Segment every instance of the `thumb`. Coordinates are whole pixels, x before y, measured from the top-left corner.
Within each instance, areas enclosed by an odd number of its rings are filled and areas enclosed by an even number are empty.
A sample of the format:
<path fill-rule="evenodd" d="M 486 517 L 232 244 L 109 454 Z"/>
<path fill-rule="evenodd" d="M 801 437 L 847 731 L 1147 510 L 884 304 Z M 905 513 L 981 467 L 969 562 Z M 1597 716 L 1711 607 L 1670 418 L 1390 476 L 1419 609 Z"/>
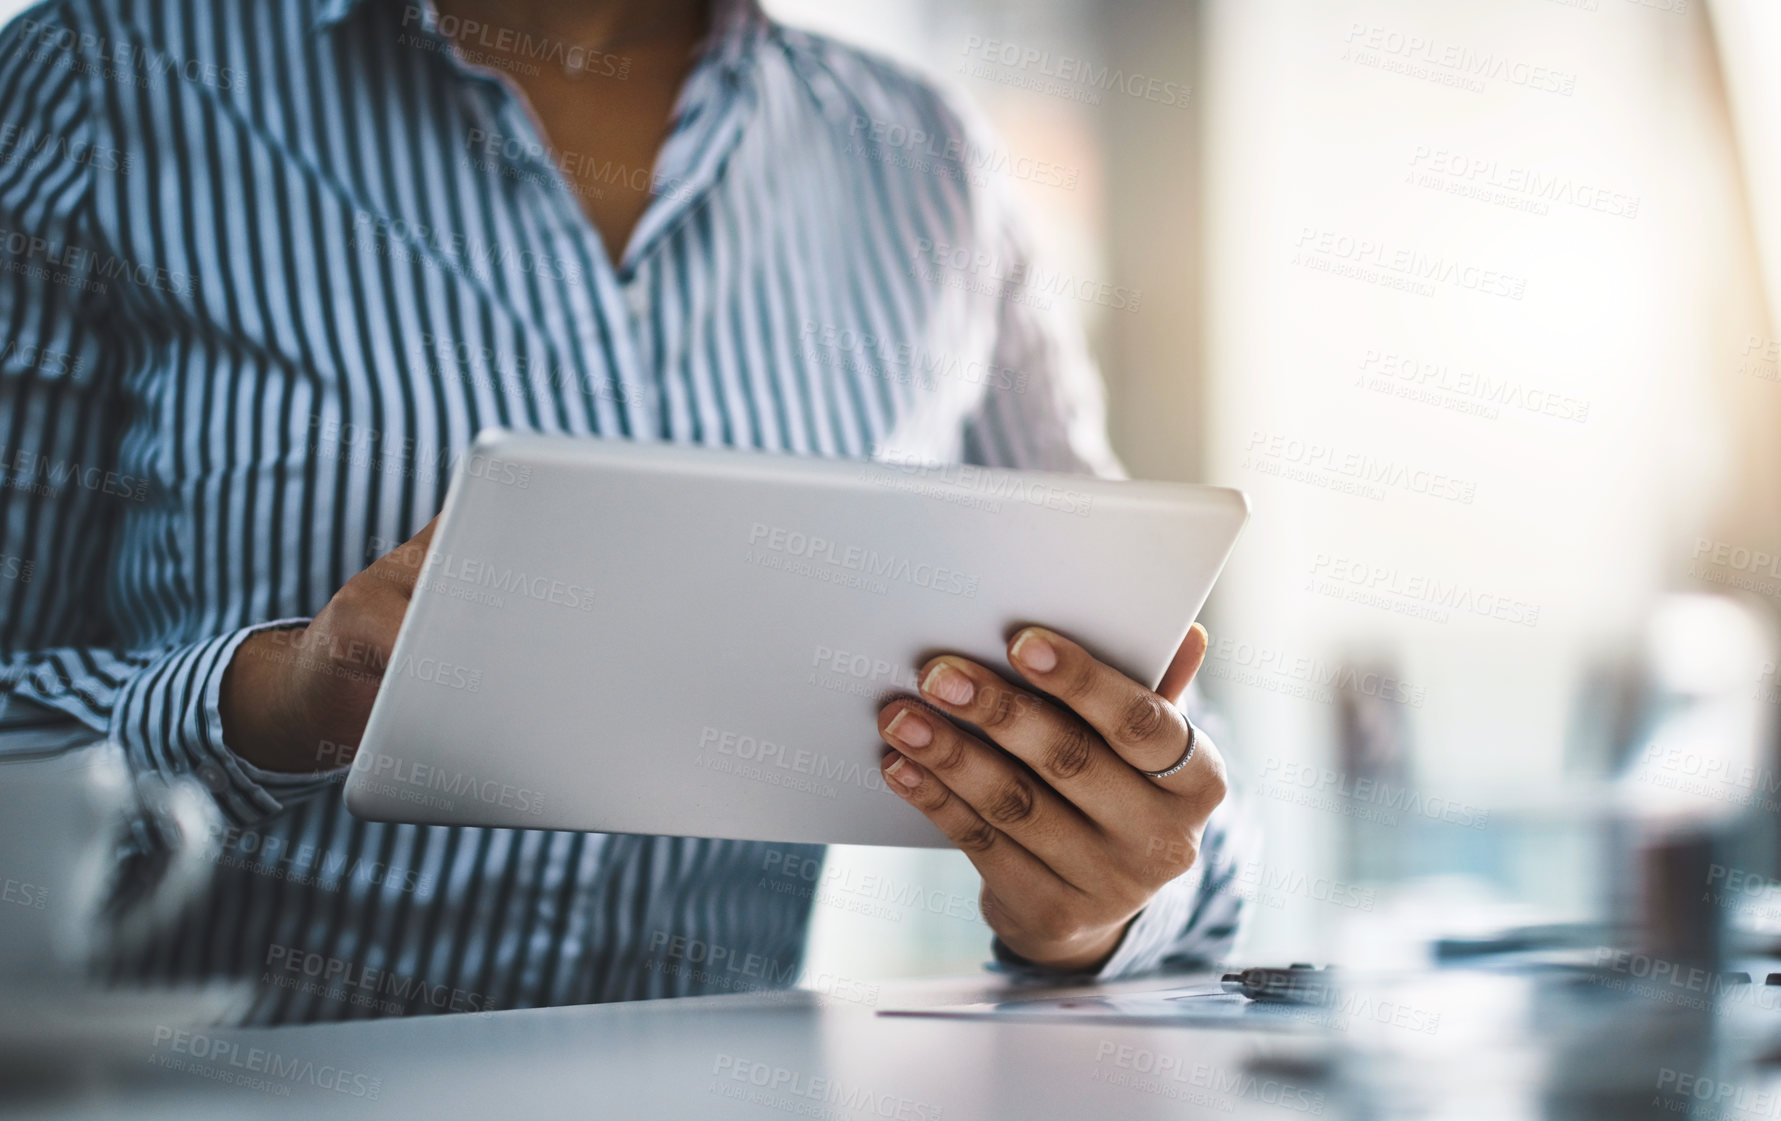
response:
<path fill-rule="evenodd" d="M 372 567 L 378 570 L 378 576 L 396 587 L 405 598 L 412 598 L 415 586 L 424 566 L 429 548 L 439 521 L 439 515 L 435 515 L 418 533 L 377 560 Z"/>
<path fill-rule="evenodd" d="M 1155 691 L 1173 704 L 1178 704 L 1204 660 L 1209 646 L 1209 636 L 1202 624 L 1194 622 Z"/>

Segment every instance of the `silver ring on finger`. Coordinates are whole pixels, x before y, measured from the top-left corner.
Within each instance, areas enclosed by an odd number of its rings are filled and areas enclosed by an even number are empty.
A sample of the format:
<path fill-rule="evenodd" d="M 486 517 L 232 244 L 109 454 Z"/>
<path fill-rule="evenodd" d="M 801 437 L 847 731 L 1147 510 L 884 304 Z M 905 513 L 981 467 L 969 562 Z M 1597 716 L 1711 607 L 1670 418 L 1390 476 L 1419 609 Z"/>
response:
<path fill-rule="evenodd" d="M 1159 780 L 1172 776 L 1186 767 L 1194 755 L 1197 745 L 1197 731 L 1190 721 L 1188 727 L 1189 736 L 1185 750 L 1178 760 L 1168 768 L 1157 771 L 1139 770 L 1143 774 L 1150 779 Z"/>

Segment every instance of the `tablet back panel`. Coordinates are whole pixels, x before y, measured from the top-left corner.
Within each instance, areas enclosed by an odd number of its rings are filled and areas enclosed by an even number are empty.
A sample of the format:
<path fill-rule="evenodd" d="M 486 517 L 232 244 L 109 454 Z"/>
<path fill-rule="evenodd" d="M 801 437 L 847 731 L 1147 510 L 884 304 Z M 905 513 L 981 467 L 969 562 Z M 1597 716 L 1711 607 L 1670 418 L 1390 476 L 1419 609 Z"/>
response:
<path fill-rule="evenodd" d="M 485 435 L 462 460 L 345 791 L 354 814 L 376 820 L 813 842 L 925 846 L 947 842 L 917 811 L 883 788 L 875 713 L 890 698 L 914 693 L 916 669 L 934 653 L 957 652 L 1007 673 L 1005 640 L 1028 622 L 1054 627 L 1146 684 L 1157 683 L 1228 556 L 1247 513 L 1243 495 L 1231 489 L 974 469 L 892 465 L 587 439 L 498 433 Z"/>

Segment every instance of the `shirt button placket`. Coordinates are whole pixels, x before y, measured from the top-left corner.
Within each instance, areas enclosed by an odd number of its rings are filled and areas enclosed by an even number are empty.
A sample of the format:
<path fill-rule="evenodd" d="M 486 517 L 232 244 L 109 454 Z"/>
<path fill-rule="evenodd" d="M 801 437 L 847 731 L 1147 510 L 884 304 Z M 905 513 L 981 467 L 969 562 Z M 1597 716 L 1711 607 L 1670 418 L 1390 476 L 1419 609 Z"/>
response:
<path fill-rule="evenodd" d="M 648 423 L 657 425 L 660 415 L 659 405 L 661 389 L 654 371 L 660 365 L 660 356 L 655 354 L 648 333 L 652 307 L 647 284 L 639 273 L 617 280 L 628 315 L 629 354 L 640 360 L 638 369 L 626 371 L 626 390 L 633 400 L 642 400 Z M 639 422 L 645 422 L 645 418 L 638 417 Z M 668 432 L 658 433 L 665 438 Z"/>

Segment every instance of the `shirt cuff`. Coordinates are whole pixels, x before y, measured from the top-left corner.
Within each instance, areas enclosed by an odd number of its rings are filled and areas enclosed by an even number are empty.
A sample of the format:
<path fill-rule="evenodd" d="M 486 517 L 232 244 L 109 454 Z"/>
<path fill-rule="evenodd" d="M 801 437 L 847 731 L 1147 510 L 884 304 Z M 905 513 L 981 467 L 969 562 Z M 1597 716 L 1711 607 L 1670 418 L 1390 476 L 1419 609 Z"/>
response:
<path fill-rule="evenodd" d="M 346 772 L 346 768 L 312 774 L 286 774 L 263 770 L 237 755 L 224 744 L 220 700 L 223 677 L 238 647 L 258 632 L 304 626 L 309 619 L 293 618 L 258 624 L 163 652 L 124 684 L 113 712 L 110 731 L 135 769 L 170 774 L 192 774 L 206 786 L 231 824 L 248 826 L 280 812 L 290 802 L 320 790 Z"/>

